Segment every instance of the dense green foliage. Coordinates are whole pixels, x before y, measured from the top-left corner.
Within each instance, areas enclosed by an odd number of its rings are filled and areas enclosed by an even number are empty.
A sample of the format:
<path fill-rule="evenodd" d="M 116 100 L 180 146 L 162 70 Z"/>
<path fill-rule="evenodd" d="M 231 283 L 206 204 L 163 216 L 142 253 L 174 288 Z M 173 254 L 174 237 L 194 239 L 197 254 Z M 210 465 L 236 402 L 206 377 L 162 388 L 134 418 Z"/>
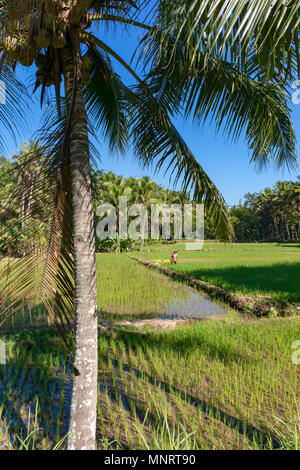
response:
<path fill-rule="evenodd" d="M 15 256 L 22 256 L 25 252 L 33 249 L 30 240 L 33 229 L 32 227 L 37 223 L 40 235 L 39 239 L 40 249 L 46 242 L 43 232 L 45 225 L 43 222 L 50 210 L 50 199 L 51 195 L 47 194 L 42 198 L 34 197 L 36 193 L 35 188 L 40 184 L 39 179 L 45 159 L 45 155 L 38 143 L 34 142 L 26 143 L 22 145 L 22 149 L 10 159 L 3 157 L 0 158 L 0 193 L 1 197 L 0 210 L 0 222 L 2 226 L 7 226 L 8 230 L 1 230 L 0 247 L 1 253 L 8 254 Z M 18 199 L 17 204 L 11 206 L 11 200 L 18 188 L 22 188 L 18 195 Z"/>
<path fill-rule="evenodd" d="M 1 157 L 0 164 L 0 192 L 1 196 L 0 215 L 1 224 L 12 228 L 8 231 L 3 229 L 3 235 L 0 239 L 0 249 L 3 254 L 9 254 L 15 256 L 21 256 L 30 246 L 31 231 L 32 221 L 40 220 L 40 242 L 41 248 L 45 243 L 45 238 L 42 231 L 47 229 L 45 221 L 50 210 L 50 200 L 46 198 L 36 200 L 31 196 L 39 193 L 35 189 L 40 184 L 39 177 L 44 157 L 41 151 L 40 161 L 31 160 L 39 149 L 38 143 L 22 144 L 22 150 L 11 159 Z M 93 201 L 95 216 L 95 223 L 97 221 L 96 213 L 97 207 L 105 203 L 111 204 L 118 210 L 120 196 L 128 196 L 128 206 L 135 204 L 144 204 L 150 210 L 151 204 L 178 204 L 191 203 L 191 196 L 186 192 L 167 189 L 156 183 L 146 176 L 139 178 L 124 178 L 111 172 L 106 173 L 100 170 L 92 170 L 92 179 Z M 97 251 L 126 251 L 134 248 L 138 245 L 132 239 L 121 240 L 117 239 L 97 240 Z M 22 184 L 25 190 L 20 194 L 19 203 L 14 211 L 10 210 L 10 199 L 15 188 L 21 187 Z M 207 222 L 207 233 L 212 237 L 214 233 Z"/>
<path fill-rule="evenodd" d="M 21 151 L 10 159 L 1 156 L 0 163 L 0 192 L 1 196 L 0 213 L 1 224 L 11 226 L 11 231 L 5 231 L 5 236 L 0 239 L 1 253 L 21 256 L 30 247 L 31 229 L 30 213 L 32 212 L 32 222 L 40 219 L 40 245 L 43 246 L 45 242 L 43 235 L 45 215 L 50 211 L 50 202 L 47 198 L 35 200 L 31 196 L 35 194 L 34 185 L 39 183 L 39 175 L 43 164 L 44 156 L 41 151 L 39 162 L 36 158 L 36 153 L 40 150 L 37 142 L 23 143 Z M 230 211 L 231 218 L 235 231 L 235 241 L 241 242 L 299 241 L 300 237 L 300 182 L 280 181 L 271 189 L 267 188 L 260 193 L 246 194 L 244 202 L 232 207 Z M 92 170 L 93 201 L 95 214 L 97 207 L 104 203 L 109 203 L 118 209 L 120 196 L 127 196 L 129 205 L 143 203 L 150 210 L 151 204 L 183 204 L 192 202 L 191 194 L 181 191 L 177 191 L 162 187 L 146 176 L 139 178 L 124 178 L 111 172 L 106 173 L 100 170 Z M 141 243 L 128 239 L 124 240 L 115 239 L 97 240 L 97 251 L 126 251 L 137 248 Z M 11 196 L 14 189 L 23 185 L 25 189 L 20 197 L 18 208 L 14 211 L 8 210 Z M 212 221 L 206 216 L 205 223 L 205 239 L 211 239 L 215 238 Z M 35 159 L 30 162 L 33 154 Z M 95 223 L 99 219 L 95 216 Z M 171 237 L 173 232 L 171 224 Z"/>
<path fill-rule="evenodd" d="M 235 231 L 236 240 L 240 242 L 245 241 L 264 241 L 268 242 L 277 241 L 300 241 L 300 183 L 289 181 L 279 181 L 271 189 L 267 188 L 260 193 L 246 194 L 244 202 L 232 207 L 230 212 Z"/>
<path fill-rule="evenodd" d="M 42 302 L 57 326 L 76 325 L 76 377 L 74 381 L 70 430 L 79 430 L 86 442 L 69 443 L 69 448 L 94 449 L 97 398 L 98 402 L 98 447 L 109 448 L 112 437 L 116 448 L 189 449 L 214 449 L 299 448 L 299 410 L 294 398 L 298 392 L 298 371 L 291 359 L 292 343 L 299 338 L 299 319 L 257 321 L 232 314 L 220 322 L 195 323 L 168 333 L 149 330 L 118 329 L 116 324 L 99 325 L 99 361 L 90 353 L 98 335 L 95 296 L 88 298 L 96 281 L 93 235 L 93 215 L 90 196 L 88 124 L 90 135 L 98 133 L 109 143 L 112 154 L 131 145 L 138 160 L 144 165 L 154 164 L 157 170 L 169 169 L 175 184 L 182 183 L 183 193 L 170 193 L 146 178 L 136 180 L 95 173 L 94 206 L 107 201 L 117 206 L 118 197 L 127 193 L 131 203 L 178 202 L 191 200 L 206 203 L 207 221 L 218 240 L 233 240 L 233 220 L 238 240 L 299 240 L 299 188 L 291 183 L 278 183 L 276 188 L 247 198 L 245 205 L 233 208 L 230 217 L 225 200 L 171 122 L 182 115 L 199 125 L 211 119 L 217 129 L 236 141 L 244 134 L 253 162 L 260 168 L 270 161 L 278 167 L 294 167 L 297 159 L 295 130 L 291 118 L 289 90 L 300 71 L 299 50 L 299 22 L 300 0 L 167 0 L 153 1 L 111 0 L 0 0 L 0 77 L 6 81 L 10 103 L 0 115 L 0 122 L 11 130 L 19 125 L 18 112 L 14 113 L 21 87 L 10 79 L 19 63 L 36 71 L 35 91 L 41 89 L 41 105 L 47 101 L 45 125 L 41 131 L 45 154 L 34 143 L 11 162 L 2 158 L 0 172 L 2 203 L 0 214 L 5 233 L 0 240 L 0 250 L 5 256 L 0 283 L 3 308 L 0 313 L 13 321 L 14 306 L 21 309 L 18 319 L 24 328 L 35 313 L 43 322 L 43 312 L 35 302 Z M 24 332 L 11 346 L 6 367 L 0 367 L 0 449 L 2 428 L 12 425 L 5 433 L 5 441 L 31 430 L 31 412 L 35 410 L 32 449 L 38 437 L 39 448 L 48 448 L 67 429 L 72 378 L 71 357 L 52 336 Z M 233 246 L 207 260 L 181 254 L 184 261 L 175 267 L 209 279 L 232 290 L 299 301 L 298 244 L 279 254 L 269 244 L 266 250 Z M 100 275 L 100 314 L 161 313 L 161 305 L 173 292 L 170 281 L 130 273 L 134 262 L 125 256 L 99 254 L 98 259 L 105 267 L 105 275 Z M 105 43 L 107 35 L 92 24 L 135 26 L 147 32 L 136 40 L 136 60 L 128 63 Z M 118 238 L 101 243 L 100 249 L 126 250 L 134 247 L 130 239 L 123 242 Z M 134 77 L 134 84 L 127 86 L 112 68 L 111 57 Z M 94 388 L 87 391 L 91 376 L 89 369 L 93 363 Z M 50 96 L 57 97 L 54 106 L 46 99 L 48 87 Z M 76 393 L 76 381 L 82 380 L 81 393 Z M 87 135 L 82 146 L 77 137 Z M 282 430 L 275 432 L 279 419 Z M 67 332 L 61 331 L 63 338 L 70 338 Z M 37 425 L 42 435 L 35 436 Z M 81 333 L 92 330 L 90 337 Z M 184 293 L 180 285 L 178 297 Z"/>

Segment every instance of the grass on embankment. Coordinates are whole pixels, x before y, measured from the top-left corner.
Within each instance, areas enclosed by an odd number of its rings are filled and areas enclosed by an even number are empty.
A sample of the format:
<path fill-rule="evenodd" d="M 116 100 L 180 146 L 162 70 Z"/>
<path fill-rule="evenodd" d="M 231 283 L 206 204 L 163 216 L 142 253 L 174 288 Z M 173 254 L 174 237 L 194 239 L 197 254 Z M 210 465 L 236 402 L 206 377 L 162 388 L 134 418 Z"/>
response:
<path fill-rule="evenodd" d="M 169 260 L 173 249 L 179 250 L 179 264 L 171 268 L 186 273 L 192 277 L 206 281 L 226 289 L 231 292 L 248 296 L 269 296 L 276 300 L 288 302 L 300 302 L 300 244 L 294 244 L 279 245 L 275 244 L 230 244 L 205 242 L 202 251 L 185 251 L 185 244 L 181 242 L 173 245 L 159 244 L 147 247 L 135 256 L 153 261 L 160 262 Z"/>

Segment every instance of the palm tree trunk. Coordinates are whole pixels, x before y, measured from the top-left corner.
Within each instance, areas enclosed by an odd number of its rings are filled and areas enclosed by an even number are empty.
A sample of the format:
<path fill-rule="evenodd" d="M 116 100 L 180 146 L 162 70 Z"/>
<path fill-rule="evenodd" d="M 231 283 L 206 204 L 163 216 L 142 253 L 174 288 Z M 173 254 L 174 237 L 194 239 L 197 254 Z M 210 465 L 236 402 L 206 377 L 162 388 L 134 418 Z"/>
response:
<path fill-rule="evenodd" d="M 279 236 L 278 224 L 276 216 L 273 213 L 273 222 L 275 230 L 276 241 L 277 240 L 278 242 L 280 237 Z"/>
<path fill-rule="evenodd" d="M 63 50 L 64 76 L 68 110 L 73 106 L 70 127 L 70 162 L 72 187 L 74 238 L 75 277 L 75 303 L 76 325 L 75 358 L 74 369 L 76 374 L 73 380 L 72 400 L 68 442 L 68 450 L 95 450 L 97 398 L 97 380 L 98 366 L 97 341 L 98 337 L 97 318 L 96 270 L 95 251 L 94 221 L 92 203 L 90 177 L 90 161 L 87 119 L 79 73 L 74 65 L 76 61 L 80 64 L 79 47 L 77 57 L 68 47 Z M 75 89 L 72 85 L 76 82 Z"/>
<path fill-rule="evenodd" d="M 285 216 L 285 222 L 287 237 L 287 241 L 290 241 L 291 240 L 291 236 L 288 222 L 287 218 Z"/>
<path fill-rule="evenodd" d="M 25 226 L 25 193 L 23 190 L 21 200 L 21 207 L 20 211 L 21 217 L 21 225 L 22 231 L 24 230 Z M 20 176 L 18 180 L 18 186 L 21 186 L 22 182 L 22 177 Z"/>

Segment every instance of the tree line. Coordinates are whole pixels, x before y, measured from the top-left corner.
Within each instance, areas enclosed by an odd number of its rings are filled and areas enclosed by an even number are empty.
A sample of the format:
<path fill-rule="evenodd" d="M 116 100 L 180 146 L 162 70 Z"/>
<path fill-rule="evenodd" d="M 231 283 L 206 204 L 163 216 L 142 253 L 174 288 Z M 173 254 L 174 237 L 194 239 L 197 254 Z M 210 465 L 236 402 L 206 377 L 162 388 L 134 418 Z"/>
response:
<path fill-rule="evenodd" d="M 271 188 L 266 188 L 259 193 L 249 193 L 245 195 L 243 203 L 231 207 L 230 214 L 235 232 L 235 240 L 242 242 L 250 241 L 265 242 L 294 242 L 300 240 L 300 178 L 297 182 L 289 181 L 279 181 Z"/>
<path fill-rule="evenodd" d="M 11 231 L 5 231 L 0 240 L 0 249 L 3 254 L 9 254 L 13 256 L 22 256 L 30 247 L 33 222 L 38 222 L 40 229 L 40 249 L 47 243 L 44 234 L 46 227 L 44 220 L 48 219 L 51 210 L 50 197 L 37 198 L 32 196 L 39 193 L 35 191 L 46 155 L 37 142 L 23 143 L 21 150 L 10 159 L 0 156 L 0 216 L 1 224 L 7 224 L 11 226 Z M 230 208 L 230 215 L 234 230 L 234 242 L 284 242 L 300 240 L 300 182 L 286 181 L 279 181 L 271 188 L 266 188 L 258 193 L 247 193 L 244 197 L 244 201 Z M 105 203 L 110 204 L 118 210 L 120 197 L 127 196 L 128 205 L 143 204 L 149 209 L 152 204 L 170 205 L 177 204 L 181 206 L 194 202 L 189 193 L 184 191 L 178 191 L 165 188 L 155 182 L 148 176 L 137 178 L 130 177 L 125 178 L 112 172 L 91 169 L 93 211 L 96 225 L 98 219 L 96 215 L 97 208 Z M 102 240 L 96 239 L 96 250 L 100 252 L 107 251 L 113 251 L 117 252 L 140 248 L 144 241 L 137 242 L 131 239 L 121 240 L 117 237 L 113 239 Z M 10 198 L 14 188 L 19 186 L 23 188 L 19 198 L 19 203 L 15 211 L 8 211 Z M 213 222 L 206 216 L 205 221 L 205 239 L 215 239 Z M 171 240 L 173 237 L 173 221 L 171 217 Z M 36 157 L 31 161 L 32 153 Z"/>
<path fill-rule="evenodd" d="M 51 211 L 51 198 L 46 196 L 40 199 L 36 186 L 40 184 L 39 177 L 43 167 L 43 162 L 47 158 L 38 142 L 23 143 L 21 150 L 9 159 L 4 156 L 0 157 L 0 192 L 1 196 L 0 211 L 0 221 L 2 226 L 10 226 L 10 230 L 1 231 L 0 242 L 0 250 L 2 254 L 18 257 L 29 251 L 32 240 L 32 227 L 38 225 L 40 229 L 39 234 L 39 246 L 35 246 L 35 249 L 43 249 L 46 243 L 47 222 Z M 128 206 L 135 204 L 142 204 L 148 209 L 154 204 L 165 205 L 169 206 L 174 204 L 182 206 L 193 202 L 189 193 L 184 191 L 178 191 L 165 188 L 155 182 L 148 176 L 137 178 L 130 177 L 125 178 L 110 171 L 96 170 L 92 168 L 91 172 L 93 211 L 96 226 L 98 219 L 96 215 L 97 208 L 103 204 L 110 204 L 118 211 L 120 197 L 127 196 Z M 126 251 L 140 247 L 145 241 L 136 242 L 130 239 L 121 240 L 117 237 L 114 239 L 96 240 L 96 250 L 100 252 L 107 251 Z M 18 203 L 12 211 L 10 201 L 13 191 L 19 187 L 23 190 L 19 192 Z M 212 238 L 213 232 L 212 224 L 207 224 L 207 230 Z M 171 221 L 171 239 L 174 235 L 173 215 Z M 36 156 L 32 160 L 32 155 Z"/>

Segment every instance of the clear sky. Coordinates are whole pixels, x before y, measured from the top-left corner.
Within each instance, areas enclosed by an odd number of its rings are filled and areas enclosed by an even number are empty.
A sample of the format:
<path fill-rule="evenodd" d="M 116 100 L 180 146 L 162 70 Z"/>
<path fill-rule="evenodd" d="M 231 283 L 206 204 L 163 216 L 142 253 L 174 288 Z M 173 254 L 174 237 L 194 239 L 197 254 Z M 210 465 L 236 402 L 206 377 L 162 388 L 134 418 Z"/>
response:
<path fill-rule="evenodd" d="M 297 175 L 300 174 L 300 168 L 290 173 L 286 170 L 281 172 L 275 168 L 266 169 L 258 173 L 255 168 L 250 162 L 250 156 L 246 145 L 242 138 L 237 144 L 229 142 L 223 135 L 216 135 L 215 128 L 207 125 L 203 128 L 198 128 L 186 121 L 178 119 L 175 124 L 198 160 L 210 177 L 221 191 L 229 205 L 237 204 L 246 193 L 259 191 L 281 179 L 295 180 Z M 111 155 L 104 141 L 99 150 L 102 159 L 98 166 L 106 171 L 110 170 L 120 175 L 138 177 L 149 175 L 158 183 L 166 187 L 173 187 L 168 178 L 161 173 L 156 174 L 148 169 L 144 170 L 133 158 L 132 150 L 129 146 L 126 156 L 119 156 Z M 99 30 L 102 39 L 112 47 L 125 59 L 129 61 L 137 43 L 136 29 L 131 27 L 121 34 L 122 29 L 112 35 L 105 30 Z M 20 145 L 22 141 L 30 139 L 36 130 L 40 128 L 41 111 L 38 100 L 39 94 L 37 92 L 37 100 L 32 106 L 32 114 L 27 122 L 27 128 L 18 138 L 16 143 L 4 132 L 6 140 L 7 154 L 12 154 Z M 30 70 L 18 66 L 17 75 L 21 80 L 26 80 L 30 88 L 32 84 L 32 79 L 35 71 L 33 66 Z M 293 111 L 293 117 L 298 141 L 300 141 L 300 105 L 294 105 L 291 101 L 291 107 Z M 116 69 L 126 83 L 132 83 L 129 73 L 116 63 Z M 297 146 L 298 154 L 300 154 L 300 142 Z"/>

